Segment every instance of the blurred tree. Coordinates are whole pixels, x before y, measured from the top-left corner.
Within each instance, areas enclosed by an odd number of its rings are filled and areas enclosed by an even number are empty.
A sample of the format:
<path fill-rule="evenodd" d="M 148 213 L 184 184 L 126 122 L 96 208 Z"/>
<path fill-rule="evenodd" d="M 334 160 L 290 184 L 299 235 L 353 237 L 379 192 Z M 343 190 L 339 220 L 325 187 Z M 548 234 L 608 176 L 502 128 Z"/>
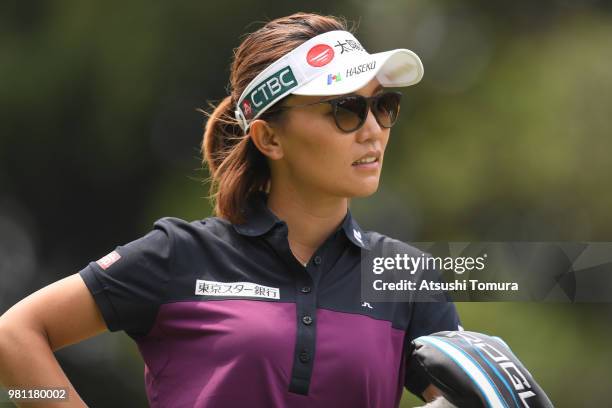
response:
<path fill-rule="evenodd" d="M 0 313 L 41 286 L 75 272 L 116 246 L 144 235 L 158 217 L 170 215 L 194 220 L 210 215 L 199 157 L 203 118 L 195 109 L 225 97 L 232 51 L 244 33 L 257 29 L 263 21 L 302 10 L 333 14 L 360 21 L 359 38 L 370 52 L 402 47 L 414 49 L 424 60 L 426 75 L 420 86 L 405 89 L 400 122 L 392 132 L 380 192 L 369 200 L 354 200 L 354 211 L 363 226 L 406 240 L 609 240 L 612 223 L 608 210 L 612 195 L 606 176 L 612 172 L 609 105 L 612 97 L 611 45 L 612 29 L 609 2 L 548 0 L 543 2 L 436 1 L 334 2 L 282 2 L 278 1 L 215 3 L 189 1 L 167 2 L 79 2 L 4 2 L 0 7 L 0 234 Z M 581 406 L 586 394 L 590 405 L 603 406 L 607 402 L 610 354 L 604 340 L 610 335 L 610 308 L 595 305 L 477 304 L 458 305 L 466 328 L 500 335 L 515 349 L 559 407 Z M 71 379 L 91 406 L 145 405 L 141 360 L 133 343 L 123 334 L 108 334 L 57 353 Z M 415 398 L 406 396 L 402 406 L 416 404 Z M 565 374 L 572 371 L 581 373 L 579 380 Z"/>

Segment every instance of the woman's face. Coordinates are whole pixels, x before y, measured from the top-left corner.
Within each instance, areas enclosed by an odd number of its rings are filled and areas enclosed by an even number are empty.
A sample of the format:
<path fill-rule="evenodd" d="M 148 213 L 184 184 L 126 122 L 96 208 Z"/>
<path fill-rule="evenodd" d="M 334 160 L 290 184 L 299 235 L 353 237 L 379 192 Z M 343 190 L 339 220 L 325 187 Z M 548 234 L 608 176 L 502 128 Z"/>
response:
<path fill-rule="evenodd" d="M 370 110 L 363 126 L 354 132 L 346 133 L 337 128 L 335 123 L 331 105 L 327 103 L 287 109 L 279 126 L 271 125 L 278 136 L 279 149 L 283 151 L 281 157 L 270 161 L 272 172 L 272 185 L 281 180 L 291 183 L 291 187 L 310 194 L 320 193 L 342 197 L 364 197 L 372 194 L 377 190 L 383 162 L 384 152 L 388 141 L 390 129 L 382 128 L 378 123 Z M 292 95 L 282 104 L 289 106 L 309 103 L 332 98 L 334 96 L 308 96 Z M 382 93 L 383 89 L 377 80 L 373 80 L 355 93 L 364 96 L 370 96 Z M 356 161 L 374 157 L 374 162 L 362 164 Z"/>

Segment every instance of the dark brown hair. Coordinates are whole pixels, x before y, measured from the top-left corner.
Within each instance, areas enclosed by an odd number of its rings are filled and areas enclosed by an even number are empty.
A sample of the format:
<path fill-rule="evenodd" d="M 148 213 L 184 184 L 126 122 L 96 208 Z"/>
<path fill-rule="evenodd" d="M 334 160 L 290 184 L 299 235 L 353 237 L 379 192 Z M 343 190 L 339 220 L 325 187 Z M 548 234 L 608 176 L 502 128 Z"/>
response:
<path fill-rule="evenodd" d="M 270 171 L 266 158 L 256 147 L 249 136 L 244 134 L 234 116 L 234 111 L 240 95 L 252 80 L 268 66 L 309 39 L 326 32 L 337 30 L 354 31 L 354 26 L 349 30 L 345 19 L 332 16 L 325 16 L 309 13 L 298 13 L 270 21 L 253 33 L 247 34 L 242 42 L 234 51 L 234 56 L 230 70 L 229 96 L 225 97 L 217 106 L 211 105 L 212 113 L 203 112 L 208 116 L 202 142 L 203 164 L 207 165 L 210 173 L 210 197 L 212 201 L 215 215 L 227 219 L 236 225 L 245 222 L 244 211 L 247 201 L 253 193 L 262 190 L 267 190 L 270 177 Z M 259 118 L 270 121 L 276 120 L 280 112 L 268 113 L 264 112 Z"/>

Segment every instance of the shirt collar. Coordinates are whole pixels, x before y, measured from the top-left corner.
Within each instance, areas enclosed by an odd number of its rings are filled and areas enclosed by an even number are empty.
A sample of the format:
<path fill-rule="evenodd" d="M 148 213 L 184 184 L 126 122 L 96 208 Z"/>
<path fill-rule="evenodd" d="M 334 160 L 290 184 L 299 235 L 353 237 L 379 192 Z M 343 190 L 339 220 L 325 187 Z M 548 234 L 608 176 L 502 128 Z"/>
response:
<path fill-rule="evenodd" d="M 267 206 L 267 192 L 259 191 L 253 194 L 248 202 L 245 215 L 247 221 L 243 224 L 232 224 L 235 230 L 240 234 L 246 236 L 260 236 L 266 233 L 278 224 L 285 224 L 285 222 L 277 217 Z M 358 247 L 365 249 L 369 249 L 369 244 L 366 233 L 360 227 L 352 216 L 350 209 L 347 209 L 347 213 L 339 229 L 343 230 L 348 240 Z"/>

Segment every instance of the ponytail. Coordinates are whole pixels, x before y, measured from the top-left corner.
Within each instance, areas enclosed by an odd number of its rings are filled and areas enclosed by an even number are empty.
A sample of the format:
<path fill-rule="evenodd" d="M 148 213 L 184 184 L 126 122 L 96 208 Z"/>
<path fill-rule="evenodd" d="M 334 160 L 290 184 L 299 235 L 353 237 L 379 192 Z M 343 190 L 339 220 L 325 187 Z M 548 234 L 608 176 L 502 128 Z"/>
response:
<path fill-rule="evenodd" d="M 257 149 L 248 135 L 244 135 L 234 116 L 235 105 L 230 95 L 219 103 L 207 120 L 202 145 L 204 161 L 208 166 L 210 174 L 210 197 L 214 203 L 214 211 L 217 216 L 224 218 L 235 224 L 245 223 L 244 210 L 246 201 L 252 193 L 265 188 L 270 176 L 270 171 L 266 160 L 262 153 Z"/>

